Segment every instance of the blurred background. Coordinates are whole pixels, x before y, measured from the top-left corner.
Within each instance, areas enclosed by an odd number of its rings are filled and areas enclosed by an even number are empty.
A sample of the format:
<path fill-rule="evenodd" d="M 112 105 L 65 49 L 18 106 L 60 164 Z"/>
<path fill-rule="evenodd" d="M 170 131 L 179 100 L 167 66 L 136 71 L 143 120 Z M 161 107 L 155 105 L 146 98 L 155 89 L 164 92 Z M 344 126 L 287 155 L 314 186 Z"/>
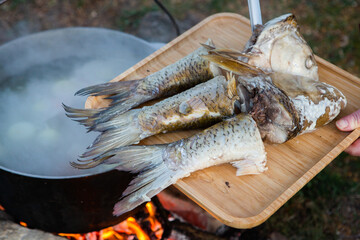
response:
<path fill-rule="evenodd" d="M 360 159 L 343 153 L 328 166 L 267 221 L 258 227 L 247 231 L 248 239 L 360 239 Z M 78 26 L 85 26 L 107 28 L 129 33 L 151 42 L 158 42 L 167 43 L 177 36 L 174 27 L 169 19 L 153 0 L 12 0 L 8 0 L 0 6 L 0 45 L 25 35 L 50 29 Z M 356 0 L 321 0 L 317 1 L 305 0 L 269 0 L 261 2 L 262 13 L 264 22 L 280 15 L 290 12 L 295 14 L 299 23 L 301 32 L 316 54 L 343 69 L 357 76 L 360 74 L 360 2 Z M 176 20 L 182 33 L 210 15 L 221 12 L 233 12 L 249 17 L 247 4 L 247 0 L 162 0 L 161 3 L 166 7 Z"/>

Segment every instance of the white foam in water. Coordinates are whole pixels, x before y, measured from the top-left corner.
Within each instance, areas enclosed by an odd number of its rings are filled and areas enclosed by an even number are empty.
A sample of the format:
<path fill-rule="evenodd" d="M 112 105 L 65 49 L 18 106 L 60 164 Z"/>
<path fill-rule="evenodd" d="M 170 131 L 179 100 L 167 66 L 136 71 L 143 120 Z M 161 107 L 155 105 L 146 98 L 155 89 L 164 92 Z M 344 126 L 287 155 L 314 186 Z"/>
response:
<path fill-rule="evenodd" d="M 24 67 L 24 73 L 13 74 L 14 69 L 8 69 L 13 75 L 6 81 L 16 81 L 20 78 L 25 78 L 25 85 L 19 84 L 20 88 L 14 87 L 0 86 L 0 166 L 23 173 L 44 176 L 67 176 L 80 175 L 99 172 L 97 168 L 86 170 L 73 169 L 68 162 L 73 161 L 92 143 L 98 133 L 86 133 L 86 129 L 78 123 L 67 118 L 61 104 L 64 103 L 70 106 L 82 108 L 87 97 L 74 97 L 73 95 L 77 90 L 90 85 L 107 82 L 151 53 L 155 49 L 144 43 L 131 39 L 127 42 L 122 42 L 112 36 L 113 42 L 107 42 L 104 46 L 104 31 L 108 34 L 121 34 L 117 37 L 124 38 L 124 34 L 109 30 L 95 29 L 93 32 L 86 28 L 87 34 L 95 34 L 90 38 L 93 44 L 81 49 L 81 56 L 77 59 L 78 45 L 71 51 L 67 49 L 72 45 L 67 42 L 69 38 L 76 37 L 73 31 L 71 35 L 66 35 L 66 30 L 60 30 L 65 37 L 66 41 L 56 40 L 58 49 L 64 48 L 74 56 L 56 56 L 56 52 L 52 55 L 44 48 L 44 58 L 49 58 L 49 61 L 45 61 L 29 68 Z M 31 66 L 31 56 L 24 57 Z M 37 59 L 41 58 L 41 51 L 37 51 Z M 95 37 L 99 37 L 99 42 L 94 41 Z M 57 64 L 48 64 L 55 60 Z M 81 37 L 82 40 L 86 43 L 86 38 Z M 139 51 L 139 46 L 143 48 L 143 51 Z M 20 66 L 27 65 L 21 62 Z M 83 51 L 87 51 L 85 57 Z"/>

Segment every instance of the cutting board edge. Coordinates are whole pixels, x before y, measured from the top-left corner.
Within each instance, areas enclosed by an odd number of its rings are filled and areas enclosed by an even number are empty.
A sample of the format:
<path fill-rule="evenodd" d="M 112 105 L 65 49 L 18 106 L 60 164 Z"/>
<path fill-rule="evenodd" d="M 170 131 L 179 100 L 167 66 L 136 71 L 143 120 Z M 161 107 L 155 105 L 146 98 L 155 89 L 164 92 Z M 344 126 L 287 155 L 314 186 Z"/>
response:
<path fill-rule="evenodd" d="M 360 127 L 351 132 L 334 148 L 328 153 L 320 160 L 310 169 L 306 172 L 295 182 L 287 189 L 273 202 L 264 209 L 258 214 L 250 217 L 234 217 L 224 212 L 215 206 L 211 209 L 206 207 L 197 199 L 192 196 L 196 195 L 189 193 L 186 189 L 186 183 L 180 180 L 174 186 L 194 201 L 213 216 L 221 222 L 231 227 L 242 229 L 246 229 L 255 227 L 263 223 L 271 216 L 292 197 L 312 179 L 322 170 L 330 163 L 342 152 L 348 147 L 357 139 L 360 137 Z"/>

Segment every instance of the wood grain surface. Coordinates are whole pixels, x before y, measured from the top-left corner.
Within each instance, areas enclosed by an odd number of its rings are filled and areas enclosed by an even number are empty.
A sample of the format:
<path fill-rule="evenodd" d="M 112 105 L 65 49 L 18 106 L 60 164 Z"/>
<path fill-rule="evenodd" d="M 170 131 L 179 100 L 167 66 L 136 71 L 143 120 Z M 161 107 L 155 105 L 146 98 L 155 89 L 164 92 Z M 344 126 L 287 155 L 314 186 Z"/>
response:
<path fill-rule="evenodd" d="M 175 186 L 220 221 L 232 227 L 239 228 L 249 228 L 259 225 L 267 219 L 288 200 L 355 140 L 360 136 L 360 129 L 347 133 L 337 131 L 334 122 L 313 132 L 299 136 L 285 144 L 277 145 L 266 145 L 269 170 L 260 175 L 235 177 L 236 169 L 229 164 L 212 167 L 194 173 L 189 177 L 178 181 Z M 200 46 L 198 44 L 204 42 L 210 37 L 218 47 L 229 47 L 241 50 L 251 35 L 250 20 L 236 14 L 222 13 L 209 17 L 165 46 L 143 60 L 111 81 L 116 81 L 138 79 L 157 71 L 181 58 Z M 320 80 L 336 87 L 342 91 L 347 98 L 349 104 L 339 117 L 346 115 L 360 108 L 360 79 L 350 74 L 319 57 L 316 57 L 319 67 Z M 180 131 L 173 133 L 163 134 L 151 137 L 142 141 L 141 144 L 154 144 L 170 142 L 192 135 L 198 131 Z M 106 106 L 108 102 L 100 97 L 90 97 L 85 104 L 87 108 L 97 108 Z"/>

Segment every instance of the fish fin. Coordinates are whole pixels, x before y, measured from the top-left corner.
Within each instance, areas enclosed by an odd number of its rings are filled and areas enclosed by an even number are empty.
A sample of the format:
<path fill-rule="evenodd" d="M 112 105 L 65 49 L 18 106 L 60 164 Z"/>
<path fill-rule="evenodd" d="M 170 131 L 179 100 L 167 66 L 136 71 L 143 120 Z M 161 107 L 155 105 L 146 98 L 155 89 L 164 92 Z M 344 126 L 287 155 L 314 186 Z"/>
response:
<path fill-rule="evenodd" d="M 112 82 L 101 84 L 96 85 L 81 89 L 74 95 L 89 95 L 93 96 L 108 95 L 105 99 L 111 99 L 112 101 L 109 106 L 109 107 L 101 109 L 101 111 L 96 112 L 92 115 L 88 111 L 85 115 L 84 112 L 77 112 L 76 118 L 87 118 L 82 120 L 82 122 L 86 122 L 86 126 L 91 130 L 93 125 L 105 122 L 114 116 L 125 112 L 134 107 L 138 106 L 143 103 L 149 100 L 153 99 L 153 96 L 138 93 L 138 87 L 139 83 L 144 80 L 131 80 L 133 81 L 128 81 Z"/>
<path fill-rule="evenodd" d="M 74 94 L 77 96 L 91 96 L 110 95 L 114 95 L 116 94 L 125 95 L 127 94 L 129 90 L 136 88 L 139 83 L 140 80 L 132 80 L 134 81 L 129 81 L 109 82 L 95 85 L 87 87 L 81 89 Z"/>
<path fill-rule="evenodd" d="M 206 50 L 211 51 L 217 48 L 215 48 L 215 47 L 206 43 L 200 43 Z"/>
<path fill-rule="evenodd" d="M 100 160 L 96 159 L 98 162 L 102 162 L 113 165 L 115 169 L 122 171 L 127 171 L 138 174 L 130 183 L 127 189 L 123 192 L 122 197 L 119 202 L 115 204 L 113 214 L 118 216 L 130 211 L 141 204 L 148 201 L 153 197 L 164 189 L 173 184 L 180 178 L 179 173 L 168 168 L 164 160 L 164 153 L 167 145 L 155 145 L 153 146 L 128 146 L 112 150 L 101 156 Z M 101 158 L 107 158 L 102 161 Z"/>
<path fill-rule="evenodd" d="M 197 97 L 193 97 L 187 101 L 183 102 L 179 105 L 179 112 L 183 114 L 187 114 L 191 112 L 192 110 L 197 109 L 195 110 L 200 110 L 204 109 L 205 110 L 207 109 L 206 105 L 201 99 Z"/>
<path fill-rule="evenodd" d="M 253 174 L 259 174 L 267 170 L 266 163 L 266 157 L 264 154 L 263 158 L 254 160 L 247 159 L 231 162 L 232 166 L 237 167 L 236 176 L 248 175 Z"/>
<path fill-rule="evenodd" d="M 141 109 L 134 109 L 125 113 L 118 115 L 111 119 L 103 123 L 100 123 L 93 126 L 93 130 L 101 132 L 101 133 L 89 147 L 87 151 L 80 156 L 81 159 L 93 158 L 102 154 L 110 150 L 120 147 L 138 143 L 139 141 L 147 136 L 144 132 L 139 126 L 138 119 L 138 115 Z"/>
<path fill-rule="evenodd" d="M 231 71 L 236 74 L 244 75 L 253 75 L 255 76 L 261 74 L 265 74 L 265 72 L 261 70 L 261 69 L 244 62 L 233 58 L 228 56 L 214 54 L 211 54 L 207 55 L 202 55 L 203 58 L 218 65 L 219 67 L 229 71 Z"/>
<path fill-rule="evenodd" d="M 224 48 L 215 48 L 211 50 L 210 49 L 210 53 L 216 54 L 219 55 L 224 55 L 232 58 L 237 59 L 237 57 L 243 57 L 248 58 L 252 56 L 252 54 L 247 53 L 243 53 L 243 52 L 232 49 Z"/>
<path fill-rule="evenodd" d="M 231 73 L 233 72 L 227 72 L 227 78 L 226 76 L 228 83 L 227 88 L 227 92 L 230 99 L 231 97 L 231 99 L 238 96 L 237 91 L 237 87 L 236 80 L 233 74 Z"/>
<path fill-rule="evenodd" d="M 199 44 L 205 48 L 205 49 L 209 51 L 215 49 L 216 49 L 216 48 L 212 40 L 212 39 L 209 38 L 205 43 L 201 43 Z"/>

